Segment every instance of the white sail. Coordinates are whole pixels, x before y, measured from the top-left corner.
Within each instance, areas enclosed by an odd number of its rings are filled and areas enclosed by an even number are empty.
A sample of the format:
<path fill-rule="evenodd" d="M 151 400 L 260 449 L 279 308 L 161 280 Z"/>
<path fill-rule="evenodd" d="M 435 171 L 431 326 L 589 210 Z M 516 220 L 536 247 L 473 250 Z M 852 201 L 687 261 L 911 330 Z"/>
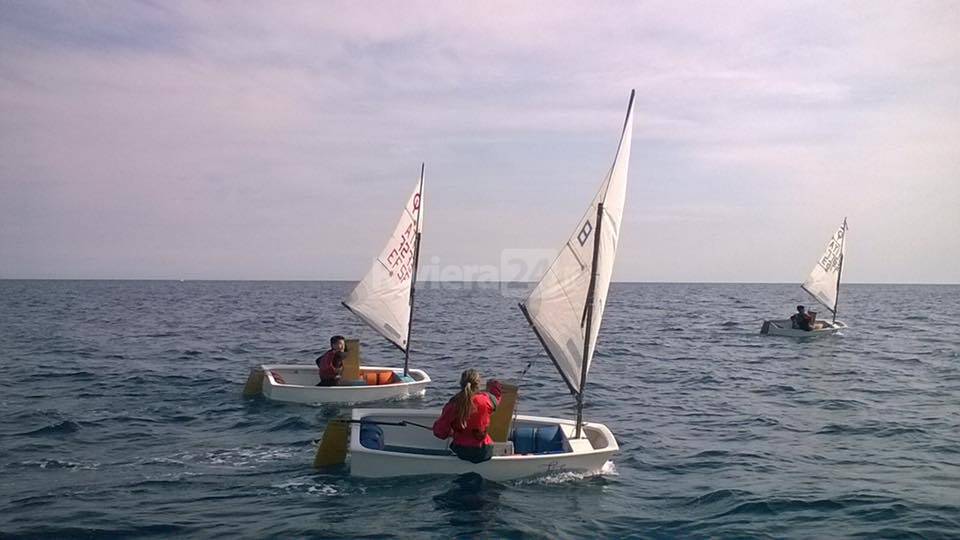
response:
<path fill-rule="evenodd" d="M 597 194 L 573 233 L 543 277 L 520 306 L 541 342 L 572 391 L 578 395 L 583 388 L 581 375 L 588 372 L 595 348 L 615 259 L 625 198 L 632 134 L 634 93 L 631 92 L 626 118 L 615 159 Z M 592 281 L 594 279 L 592 303 L 587 304 Z M 602 215 L 597 214 L 602 204 Z"/>
<path fill-rule="evenodd" d="M 845 255 L 845 238 L 847 230 L 846 218 L 828 243 L 825 251 L 801 287 L 832 313 L 835 313 L 843 259 Z"/>
<path fill-rule="evenodd" d="M 415 268 L 415 256 L 423 221 L 423 170 L 414 191 L 407 201 L 399 221 L 381 254 L 373 263 L 369 271 L 342 303 L 362 320 L 402 350 L 406 350 L 409 337 L 409 327 L 411 311 L 411 290 Z"/>

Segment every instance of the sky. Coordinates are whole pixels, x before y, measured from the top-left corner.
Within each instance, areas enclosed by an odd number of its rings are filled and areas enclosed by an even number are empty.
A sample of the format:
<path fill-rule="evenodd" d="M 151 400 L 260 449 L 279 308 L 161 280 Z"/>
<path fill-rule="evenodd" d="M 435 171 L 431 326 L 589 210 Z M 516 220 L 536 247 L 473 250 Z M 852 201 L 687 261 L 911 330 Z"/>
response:
<path fill-rule="evenodd" d="M 511 254 L 548 254 L 566 241 L 613 161 L 630 90 L 637 90 L 630 177 L 615 281 L 801 282 L 845 216 L 850 223 L 843 281 L 878 283 L 960 283 L 960 3 L 919 1 L 487 2 L 82 2 L 0 0 L 0 278 L 263 279 L 360 279 L 385 242 L 426 162 L 421 278 L 495 277 Z"/>

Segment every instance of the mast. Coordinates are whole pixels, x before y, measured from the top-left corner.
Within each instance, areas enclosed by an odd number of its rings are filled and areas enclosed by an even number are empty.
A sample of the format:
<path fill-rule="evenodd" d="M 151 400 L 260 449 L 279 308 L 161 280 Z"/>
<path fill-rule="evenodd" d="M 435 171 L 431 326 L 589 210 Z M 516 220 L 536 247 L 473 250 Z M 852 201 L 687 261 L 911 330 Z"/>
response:
<path fill-rule="evenodd" d="M 833 322 L 835 326 L 837 315 L 837 311 L 839 300 L 840 285 L 844 255 L 844 247 L 847 230 L 846 216 L 843 221 L 840 251 L 840 257 L 838 271 L 836 290 L 836 294 L 833 312 Z"/>
<path fill-rule="evenodd" d="M 598 205 L 596 227 L 594 234 L 594 247 L 592 259 L 591 277 L 589 283 L 585 308 L 585 335 L 582 361 L 581 366 L 580 386 L 577 396 L 577 413 L 575 438 L 580 438 L 582 427 L 583 394 L 585 390 L 589 355 L 591 345 L 590 341 L 593 319 L 594 295 L 597 277 L 598 260 L 600 245 L 603 208 L 602 200 Z"/>
<path fill-rule="evenodd" d="M 414 308 L 415 292 L 419 259 L 420 241 L 421 237 L 420 226 L 421 209 L 423 204 L 423 186 L 425 163 L 421 163 L 421 170 L 420 183 L 418 191 L 419 196 L 417 216 L 415 242 L 409 301 L 410 311 L 409 309 L 408 329 L 404 359 L 404 376 L 409 376 L 409 357 L 411 346 L 412 325 Z"/>

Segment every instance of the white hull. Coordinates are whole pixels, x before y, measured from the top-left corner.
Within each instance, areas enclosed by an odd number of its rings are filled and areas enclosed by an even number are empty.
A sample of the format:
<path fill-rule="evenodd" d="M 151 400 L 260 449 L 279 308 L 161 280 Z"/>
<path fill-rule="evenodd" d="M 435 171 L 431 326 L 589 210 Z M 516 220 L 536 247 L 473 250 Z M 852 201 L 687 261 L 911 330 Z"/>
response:
<path fill-rule="evenodd" d="M 834 322 L 828 321 L 816 321 L 817 329 L 809 331 L 792 328 L 792 322 L 789 318 L 782 320 L 772 320 L 764 321 L 761 330 L 761 334 L 794 337 L 803 338 L 834 334 L 840 330 L 848 328 L 846 324 L 839 320 Z"/>
<path fill-rule="evenodd" d="M 382 426 L 384 450 L 369 448 L 361 444 L 360 428 L 352 424 L 349 446 L 351 475 L 375 478 L 420 475 L 456 475 L 474 472 L 489 480 L 501 481 L 553 474 L 567 471 L 597 475 L 619 447 L 610 430 L 602 424 L 583 423 L 584 435 L 579 439 L 573 439 L 575 424 L 573 420 L 518 415 L 515 426 L 526 427 L 559 425 L 563 435 L 563 450 L 557 453 L 495 456 L 488 461 L 476 464 L 458 458 L 448 451 L 449 441 L 437 439 L 430 430 L 415 426 Z M 358 421 L 362 419 L 385 422 L 412 421 L 429 427 L 440 414 L 440 410 L 386 409 L 354 409 L 352 419 Z M 443 455 L 425 455 L 417 451 Z"/>
<path fill-rule="evenodd" d="M 352 404 L 401 399 L 413 396 L 421 396 L 425 394 L 427 384 L 432 381 L 424 371 L 417 369 L 409 369 L 409 375 L 415 380 L 411 382 L 400 382 L 389 384 L 321 387 L 316 385 L 319 381 L 318 367 L 309 365 L 262 365 L 263 374 L 262 395 L 268 399 L 276 401 L 314 405 L 329 404 Z M 367 366 L 361 366 L 361 372 L 370 371 L 393 371 L 398 377 L 403 374 L 401 369 Z"/>

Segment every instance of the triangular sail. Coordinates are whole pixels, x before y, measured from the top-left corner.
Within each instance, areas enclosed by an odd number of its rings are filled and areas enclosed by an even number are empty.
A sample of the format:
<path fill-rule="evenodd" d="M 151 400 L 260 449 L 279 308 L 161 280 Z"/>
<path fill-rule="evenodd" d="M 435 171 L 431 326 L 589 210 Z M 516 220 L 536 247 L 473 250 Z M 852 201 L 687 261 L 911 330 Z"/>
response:
<path fill-rule="evenodd" d="M 349 310 L 403 351 L 407 349 L 411 311 L 411 289 L 414 281 L 417 244 L 423 221 L 423 169 L 421 176 L 402 213 L 399 221 L 381 254 L 373 263 L 369 271 L 348 296 L 343 303 Z"/>
<path fill-rule="evenodd" d="M 589 370 L 603 313 L 616 253 L 625 198 L 632 134 L 634 93 L 631 92 L 626 118 L 615 159 L 600 188 L 575 230 L 543 277 L 520 306 L 548 354 L 575 395 L 582 392 L 584 378 Z M 592 293 L 592 302 L 587 303 Z"/>
<path fill-rule="evenodd" d="M 836 310 L 838 293 L 843 259 L 845 255 L 845 238 L 847 230 L 846 218 L 827 245 L 825 251 L 801 286 L 809 294 L 833 314 Z"/>

